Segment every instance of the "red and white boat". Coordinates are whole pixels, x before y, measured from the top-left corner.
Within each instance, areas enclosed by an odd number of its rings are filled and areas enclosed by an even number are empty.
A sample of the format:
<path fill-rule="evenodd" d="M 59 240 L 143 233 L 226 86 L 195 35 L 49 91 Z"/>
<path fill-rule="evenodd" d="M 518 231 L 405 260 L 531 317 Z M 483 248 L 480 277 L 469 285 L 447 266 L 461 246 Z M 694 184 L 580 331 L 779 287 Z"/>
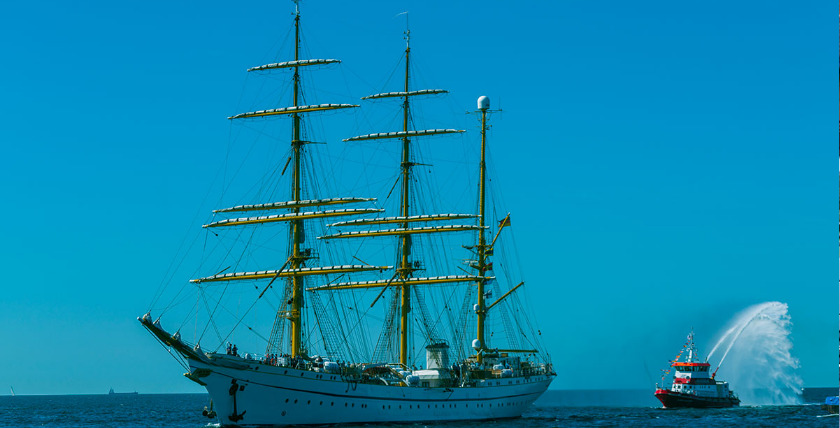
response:
<path fill-rule="evenodd" d="M 692 332 L 682 350 L 672 362 L 671 367 L 675 372 L 670 388 L 666 389 L 657 385 L 655 395 L 666 408 L 692 407 L 697 408 L 720 408 L 738 406 L 741 400 L 729 389 L 729 383 L 714 379 L 717 370 L 709 375 L 710 364 L 706 362 L 701 362 L 693 340 L 694 336 Z M 679 358 L 685 354 L 683 361 Z"/>

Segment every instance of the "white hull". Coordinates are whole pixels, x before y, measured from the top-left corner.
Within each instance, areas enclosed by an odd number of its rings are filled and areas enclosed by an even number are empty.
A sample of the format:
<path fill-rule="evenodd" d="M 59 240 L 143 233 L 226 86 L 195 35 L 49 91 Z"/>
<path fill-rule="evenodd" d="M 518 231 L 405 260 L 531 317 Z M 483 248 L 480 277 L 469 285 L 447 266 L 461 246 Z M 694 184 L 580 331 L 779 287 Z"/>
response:
<path fill-rule="evenodd" d="M 489 379 L 477 382 L 476 387 L 440 388 L 406 387 L 364 384 L 344 381 L 340 375 L 243 362 L 236 367 L 228 362 L 223 366 L 190 360 L 191 372 L 209 370 L 209 374 L 200 377 L 211 397 L 222 425 L 254 426 L 356 423 L 379 422 L 408 422 L 494 419 L 517 417 L 546 390 L 554 376 L 540 375 L 528 377 Z M 230 416 L 234 414 L 234 398 L 237 414 L 242 416 L 241 420 L 232 421 Z M 234 380 L 238 387 L 232 388 Z"/>

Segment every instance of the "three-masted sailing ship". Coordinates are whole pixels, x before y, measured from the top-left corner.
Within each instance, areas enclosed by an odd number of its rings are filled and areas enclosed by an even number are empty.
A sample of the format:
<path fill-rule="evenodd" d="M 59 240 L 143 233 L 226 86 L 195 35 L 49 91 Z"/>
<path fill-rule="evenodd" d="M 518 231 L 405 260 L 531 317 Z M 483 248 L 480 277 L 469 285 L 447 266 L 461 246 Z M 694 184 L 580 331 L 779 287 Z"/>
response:
<path fill-rule="evenodd" d="M 424 213 L 413 185 L 420 179 L 412 170 L 422 164 L 412 154 L 420 137 L 464 133 L 452 128 L 417 129 L 411 111 L 415 98 L 447 93 L 441 89 L 412 89 L 409 32 L 405 34 L 403 90 L 367 96 L 361 100 L 400 101 L 402 129 L 347 138 L 347 143 L 381 140 L 401 143 L 398 174 L 389 195 L 399 188 L 398 213 L 387 213 L 373 197 L 328 196 L 314 195 L 305 178 L 310 139 L 305 133 L 309 113 L 359 108 L 356 104 L 307 104 L 303 99 L 302 69 L 341 62 L 335 59 L 301 59 L 300 13 L 296 7 L 294 18 L 294 58 L 248 69 L 252 72 L 283 72 L 291 74 L 291 106 L 252 111 L 231 116 L 231 121 L 291 117 L 291 147 L 281 173 L 289 182 L 289 201 L 255 201 L 214 211 L 214 220 L 202 226 L 215 236 L 233 229 L 254 231 L 288 225 L 287 252 L 273 269 L 218 273 L 190 280 L 198 289 L 251 283 L 254 300 L 274 298 L 277 305 L 268 336 L 265 349 L 251 349 L 246 353 L 230 346 L 213 317 L 223 297 L 208 307 L 209 321 L 220 340 L 216 348 L 202 346 L 200 336 L 193 343 L 163 328 L 160 318 L 154 319 L 151 311 L 138 319 L 187 369 L 185 377 L 207 388 L 221 424 L 235 426 L 494 419 L 520 416 L 547 388 L 556 375 L 525 313 L 518 298 L 523 282 L 517 279 L 504 286 L 493 275 L 493 260 L 499 265 L 503 228 L 511 223 L 508 213 L 493 232 L 487 224 L 487 169 L 485 155 L 489 99 L 481 96 L 476 113 L 482 122 L 476 213 Z M 393 244 L 394 265 L 364 263 L 358 252 L 334 265 L 323 264 L 318 245 L 337 258 L 335 246 L 382 239 Z M 452 271 L 429 275 L 424 253 L 442 254 L 445 245 L 431 236 L 460 236 L 467 258 L 454 268 L 451 257 L 431 263 Z M 375 331 L 375 348 L 363 345 L 366 329 Z M 378 302 L 384 302 L 384 318 L 368 317 Z M 430 302 L 431 289 L 442 291 L 443 298 Z M 499 320 L 492 329 L 488 335 L 488 319 Z M 494 291 L 501 296 L 491 301 Z"/>

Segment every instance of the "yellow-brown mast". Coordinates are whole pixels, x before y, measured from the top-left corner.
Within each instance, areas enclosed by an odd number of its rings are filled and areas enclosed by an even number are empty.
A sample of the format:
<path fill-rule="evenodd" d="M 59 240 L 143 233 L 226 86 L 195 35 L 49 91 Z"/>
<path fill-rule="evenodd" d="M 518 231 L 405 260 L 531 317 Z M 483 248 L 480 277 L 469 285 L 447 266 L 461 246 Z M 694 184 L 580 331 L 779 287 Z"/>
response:
<path fill-rule="evenodd" d="M 483 228 L 485 225 L 485 196 L 486 192 L 485 179 L 486 168 L 485 159 L 486 130 L 487 128 L 486 121 L 487 111 L 489 107 L 489 102 L 481 103 L 488 100 L 485 96 L 479 99 L 479 106 L 481 117 L 481 143 L 479 177 L 479 225 L 481 228 L 479 232 L 478 255 L 478 275 L 481 279 L 477 280 L 477 337 L 478 343 L 477 350 L 477 361 L 481 363 L 483 359 L 482 352 L 486 347 L 485 340 L 485 319 L 486 313 L 484 284 L 485 286 L 486 259 L 486 241 Z"/>
<path fill-rule="evenodd" d="M 290 351 L 292 358 L 301 354 L 302 334 L 303 281 L 302 276 L 293 276 L 292 281 L 291 309 L 288 316 L 291 326 L 291 347 Z M 299 113 L 293 113 L 293 129 L 292 142 L 294 162 L 293 168 L 292 201 L 301 201 L 301 196 L 300 174 L 302 143 L 300 136 L 300 123 L 301 119 Z M 302 265 L 304 260 L 301 256 L 300 246 L 303 234 L 303 221 L 299 219 L 291 221 L 290 230 L 292 244 L 291 269 L 299 269 Z M 295 24 L 295 43 L 294 60 L 299 61 L 300 33 L 299 23 L 300 19 L 299 10 L 296 3 Z M 293 78 L 293 103 L 295 107 L 299 106 L 300 80 L 299 68 L 295 66 Z M 296 214 L 300 213 L 300 207 L 295 207 L 292 211 Z"/>
<path fill-rule="evenodd" d="M 325 65 L 339 63 L 338 59 L 300 59 L 301 41 L 299 2 L 295 0 L 294 27 L 294 57 L 292 61 L 277 62 L 249 68 L 248 72 L 293 68 L 293 106 L 266 109 L 237 114 L 228 118 L 232 120 L 290 115 L 293 120 L 291 143 L 292 154 L 288 163 L 292 164 L 291 201 L 241 205 L 214 211 L 220 213 L 290 209 L 290 213 L 224 219 L 204 225 L 204 227 L 219 227 L 274 223 L 282 221 L 289 222 L 289 256 L 280 269 L 236 273 L 199 278 L 192 282 L 244 280 L 249 279 L 271 279 L 260 298 L 277 277 L 289 278 L 287 291 L 292 295 L 278 309 L 269 345 L 276 348 L 278 343 L 284 340 L 280 335 L 282 325 L 289 320 L 289 353 L 293 356 L 305 355 L 303 320 L 304 294 L 304 276 L 356 272 L 380 269 L 367 265 L 349 265 L 326 267 L 306 267 L 306 261 L 311 258 L 309 249 L 301 250 L 305 239 L 304 221 L 310 219 L 367 214 L 382 211 L 375 209 L 301 210 L 308 207 L 372 201 L 370 198 L 350 198 L 302 199 L 302 159 L 306 142 L 302 137 L 303 115 L 314 112 L 359 107 L 354 104 L 322 104 L 304 105 L 299 67 Z"/>
<path fill-rule="evenodd" d="M 408 326 L 410 307 L 410 287 L 407 282 L 400 286 L 401 305 L 400 324 L 400 363 L 408 367 L 408 341 L 409 337 Z M 401 170 L 402 170 L 402 190 L 401 213 L 403 217 L 409 217 L 409 193 L 410 169 L 412 165 L 410 161 L 410 139 L 406 135 L 403 139 Z M 406 35 L 405 66 L 405 76 L 404 89 L 405 93 L 403 105 L 403 132 L 408 132 L 409 112 L 409 88 L 410 32 L 407 28 Z M 411 275 L 412 271 L 409 255 L 411 250 L 411 235 L 402 235 L 401 240 L 401 258 L 398 272 L 401 279 L 406 279 Z M 403 228 L 409 228 L 408 222 L 403 223 Z"/>
<path fill-rule="evenodd" d="M 402 182 L 401 189 L 400 216 L 357 223 L 337 223 L 343 225 L 384 224 L 399 224 L 398 228 L 381 230 L 341 232 L 320 236 L 319 239 L 329 239 L 378 236 L 399 236 L 395 274 L 393 278 L 382 283 L 348 284 L 347 288 L 366 288 L 370 286 L 382 286 L 384 290 L 393 285 L 400 293 L 393 298 L 399 299 L 399 363 L 405 366 L 409 366 L 409 343 L 412 336 L 410 332 L 411 290 L 412 285 L 438 283 L 437 278 L 415 278 L 412 273 L 420 268 L 411 259 L 412 235 L 419 234 L 475 230 L 479 226 L 469 225 L 452 225 L 428 227 L 409 227 L 410 222 L 439 220 L 472 217 L 468 215 L 451 214 L 433 215 L 411 215 L 411 172 L 414 165 L 411 158 L 411 139 L 415 137 L 459 133 L 465 131 L 454 129 L 432 129 L 410 130 L 411 113 L 410 102 L 412 96 L 441 94 L 449 91 L 438 89 L 427 89 L 411 91 L 410 60 L 410 32 L 407 28 L 405 35 L 406 42 L 405 55 L 405 71 L 403 91 L 382 93 L 364 97 L 361 99 L 402 98 L 403 124 L 401 131 L 376 133 L 347 138 L 342 141 L 360 141 L 397 138 L 402 141 L 402 152 L 399 177 Z M 472 282 L 476 280 L 476 276 L 471 275 L 464 277 L 447 277 L 445 282 Z M 313 289 L 332 289 L 317 287 Z"/>

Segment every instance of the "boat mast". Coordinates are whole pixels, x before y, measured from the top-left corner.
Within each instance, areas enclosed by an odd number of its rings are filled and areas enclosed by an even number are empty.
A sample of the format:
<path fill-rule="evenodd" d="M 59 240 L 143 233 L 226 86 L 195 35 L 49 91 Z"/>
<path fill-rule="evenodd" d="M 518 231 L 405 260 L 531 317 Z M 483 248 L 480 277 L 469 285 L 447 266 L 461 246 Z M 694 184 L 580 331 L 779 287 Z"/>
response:
<path fill-rule="evenodd" d="M 291 326 L 291 356 L 295 357 L 301 354 L 302 330 L 303 284 L 303 278 L 299 276 L 293 276 L 292 283 L 291 309 L 288 316 Z M 297 113 L 293 113 L 293 128 L 292 143 L 294 161 L 292 187 L 292 201 L 301 201 L 301 187 L 300 183 L 302 142 L 300 136 L 301 116 Z M 301 256 L 300 246 L 303 234 L 303 221 L 295 220 L 290 223 L 290 230 L 292 241 L 291 269 L 299 269 L 302 265 L 304 260 Z M 298 5 L 295 1 L 296 8 L 295 15 L 295 37 L 294 60 L 299 61 L 300 35 L 300 15 Z M 295 66 L 293 78 L 293 107 L 299 106 L 300 82 L 299 68 Z M 300 213 L 300 207 L 295 207 L 292 211 L 296 214 Z"/>
<path fill-rule="evenodd" d="M 477 361 L 480 363 L 483 359 L 482 352 L 485 348 L 484 335 L 486 311 L 485 306 L 485 292 L 484 292 L 486 265 L 486 238 L 484 233 L 485 219 L 485 195 L 486 191 L 485 180 L 486 169 L 485 158 L 486 131 L 487 127 L 486 120 L 487 112 L 489 108 L 489 100 L 485 97 L 480 97 L 478 101 L 481 118 L 481 143 L 479 177 L 479 224 L 480 228 L 479 232 L 478 255 L 478 275 L 480 279 L 477 282 L 477 338 L 478 342 L 477 355 Z"/>
<path fill-rule="evenodd" d="M 436 215 L 411 215 L 411 194 L 410 183 L 412 178 L 411 169 L 415 164 L 411 158 L 411 137 L 461 133 L 465 130 L 449 129 L 410 129 L 411 114 L 410 101 L 412 96 L 441 94 L 449 92 L 441 89 L 429 89 L 410 91 L 411 84 L 410 67 L 410 29 L 405 30 L 405 71 L 403 91 L 382 93 L 366 96 L 361 99 L 402 98 L 403 119 L 402 130 L 396 132 L 374 133 L 344 139 L 345 142 L 385 139 L 393 138 L 402 140 L 402 152 L 399 178 L 402 182 L 401 189 L 400 216 L 390 219 L 368 220 L 351 224 L 399 224 L 396 229 L 343 232 L 322 236 L 317 239 L 357 238 L 372 236 L 399 236 L 396 258 L 394 278 L 386 281 L 370 281 L 334 284 L 309 289 L 316 290 L 363 288 L 383 286 L 382 291 L 374 300 L 371 307 L 387 289 L 392 286 L 399 290 L 399 295 L 394 295 L 394 305 L 399 298 L 399 363 L 405 366 L 409 365 L 410 318 L 411 306 L 411 286 L 423 284 L 435 284 L 453 282 L 473 282 L 477 279 L 474 275 L 421 278 L 414 277 L 413 273 L 421 268 L 418 261 L 411 261 L 412 235 L 417 234 L 452 232 L 479 229 L 474 225 L 455 225 L 416 227 L 412 229 L 411 224 L 418 221 L 434 221 L 474 217 L 474 215 L 444 214 Z M 397 313 L 390 313 L 385 331 L 387 350 L 392 350 L 393 328 L 392 316 Z M 346 225 L 352 223 L 336 223 Z"/>
<path fill-rule="evenodd" d="M 410 289 L 408 283 L 404 282 L 400 287 L 401 301 L 400 332 L 400 363 L 408 367 L 408 326 L 410 307 Z M 401 215 L 406 219 L 409 215 L 409 193 L 410 171 L 412 164 L 410 160 L 410 140 L 406 134 L 403 139 L 401 170 L 402 176 L 402 188 Z M 406 34 L 404 98 L 403 107 L 403 132 L 408 132 L 409 113 L 410 43 L 410 30 L 406 29 Z M 412 274 L 412 268 L 408 257 L 411 250 L 411 235 L 402 235 L 401 240 L 401 260 L 398 272 L 401 279 L 406 279 Z M 409 228 L 408 222 L 402 224 L 402 228 Z"/>

